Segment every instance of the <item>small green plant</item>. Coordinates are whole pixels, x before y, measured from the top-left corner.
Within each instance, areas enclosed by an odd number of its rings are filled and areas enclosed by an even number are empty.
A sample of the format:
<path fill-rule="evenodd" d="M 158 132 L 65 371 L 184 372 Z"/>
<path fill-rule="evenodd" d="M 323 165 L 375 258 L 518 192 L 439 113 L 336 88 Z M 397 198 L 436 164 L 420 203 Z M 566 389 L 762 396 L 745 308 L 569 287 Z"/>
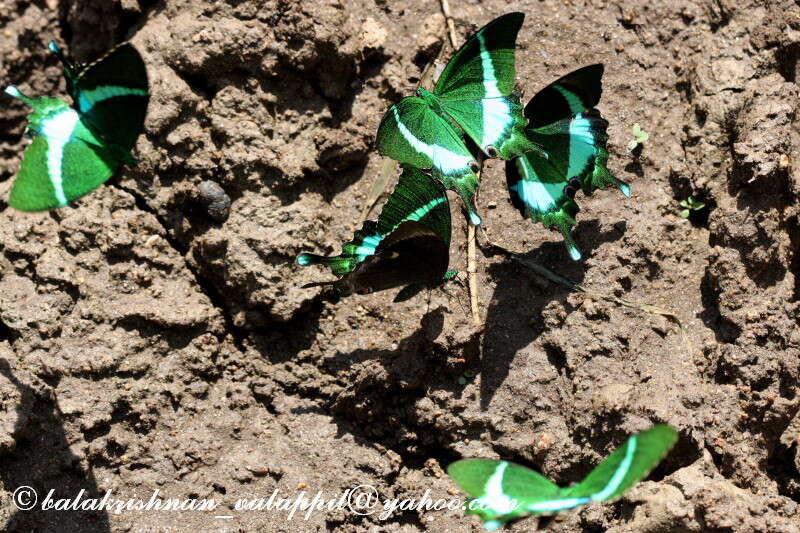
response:
<path fill-rule="evenodd" d="M 640 145 L 644 145 L 648 141 L 649 137 L 649 133 L 642 129 L 638 123 L 635 123 L 632 128 L 632 132 L 634 139 L 629 142 L 627 146 L 628 151 L 632 152 Z"/>
<path fill-rule="evenodd" d="M 692 196 L 689 196 L 687 199 L 680 201 L 679 205 L 683 208 L 680 213 L 680 216 L 685 219 L 688 219 L 692 211 L 698 211 L 704 208 L 706 205 L 705 203 L 697 200 Z"/>

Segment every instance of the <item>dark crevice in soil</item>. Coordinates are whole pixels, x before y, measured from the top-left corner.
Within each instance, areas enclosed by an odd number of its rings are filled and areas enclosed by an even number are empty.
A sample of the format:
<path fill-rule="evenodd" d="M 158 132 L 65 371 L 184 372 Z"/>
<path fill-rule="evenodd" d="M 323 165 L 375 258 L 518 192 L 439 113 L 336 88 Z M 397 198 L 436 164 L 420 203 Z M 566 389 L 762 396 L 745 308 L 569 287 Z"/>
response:
<path fill-rule="evenodd" d="M 699 315 L 704 324 L 713 331 L 717 342 L 734 343 L 742 333 L 741 328 L 735 323 L 721 315 L 719 303 L 720 290 L 713 278 L 711 274 L 709 265 L 706 270 L 700 286 L 702 303 L 704 309 Z"/>
<path fill-rule="evenodd" d="M 217 91 L 217 89 L 211 80 L 214 78 L 200 74 L 189 73 L 175 69 L 174 71 L 187 85 L 195 94 L 211 103 Z"/>
<path fill-rule="evenodd" d="M 0 342 L 7 341 L 12 344 L 17 335 L 0 317 Z"/>
<path fill-rule="evenodd" d="M 787 82 L 797 83 L 798 61 L 800 58 L 800 43 L 793 43 L 788 46 L 779 48 L 776 52 L 776 60 L 778 67 L 778 71 Z"/>
<path fill-rule="evenodd" d="M 192 276 L 196 284 L 222 316 L 226 325 L 226 331 L 230 333 L 234 343 L 239 351 L 245 352 L 244 341 L 247 336 L 246 332 L 241 328 L 235 325 L 227 304 L 226 300 L 213 282 L 201 274 L 200 270 L 185 260 L 188 249 L 179 240 L 175 238 L 169 226 L 162 216 L 154 209 L 150 207 L 144 198 L 136 191 L 128 189 L 116 182 L 111 181 L 112 184 L 132 196 L 138 209 L 151 215 L 157 220 L 164 230 L 164 238 L 184 259 L 184 264 Z"/>
<path fill-rule="evenodd" d="M 767 459 L 766 469 L 769 476 L 777 482 L 778 487 L 778 491 L 781 495 L 787 496 L 800 504 L 800 473 L 796 465 L 796 457 L 799 452 L 797 441 L 788 446 L 778 441 Z"/>
<path fill-rule="evenodd" d="M 702 458 L 702 449 L 698 446 L 696 441 L 685 435 L 679 434 L 679 438 L 674 447 L 649 475 L 648 479 L 655 481 L 660 481 L 681 469 L 689 466 Z"/>
<path fill-rule="evenodd" d="M 120 22 L 118 29 L 118 35 L 121 40 L 126 40 L 132 32 L 136 31 L 144 25 L 147 20 L 155 15 L 166 7 L 165 0 L 138 0 L 139 12 L 131 11 L 122 11 Z"/>
<path fill-rule="evenodd" d="M 790 252 L 791 256 L 790 263 L 790 269 L 794 274 L 794 287 L 792 300 L 796 301 L 800 300 L 800 222 L 797 215 L 786 220 L 786 226 L 790 241 Z"/>

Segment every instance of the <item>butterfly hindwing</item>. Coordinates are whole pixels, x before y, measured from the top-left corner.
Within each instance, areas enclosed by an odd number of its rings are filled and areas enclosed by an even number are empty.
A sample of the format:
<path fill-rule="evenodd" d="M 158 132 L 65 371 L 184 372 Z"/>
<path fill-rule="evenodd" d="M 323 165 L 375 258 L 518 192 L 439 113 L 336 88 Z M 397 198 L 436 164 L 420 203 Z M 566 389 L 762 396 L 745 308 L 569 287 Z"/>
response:
<path fill-rule="evenodd" d="M 369 257 L 350 275 L 348 280 L 354 291 L 360 293 L 369 293 L 415 283 L 432 284 L 441 282 L 447 269 L 449 258 L 449 247 L 437 233 L 430 228 L 414 220 L 406 220 L 381 242 L 375 255 Z"/>
<path fill-rule="evenodd" d="M 388 235 L 404 221 L 411 220 L 419 222 L 435 232 L 449 245 L 451 237 L 451 218 L 449 204 L 443 185 L 436 180 L 432 179 L 421 171 L 405 164 L 402 173 L 395 189 L 381 211 L 378 220 L 378 232 L 384 235 Z"/>
<path fill-rule="evenodd" d="M 529 121 L 529 127 L 535 128 L 561 120 L 569 118 L 579 113 L 583 113 L 597 105 L 602 93 L 602 77 L 605 67 L 601 64 L 594 64 L 576 70 L 560 78 L 540 91 L 529 101 L 524 110 L 525 116 Z"/>
<path fill-rule="evenodd" d="M 512 203 L 519 209 L 522 215 L 542 224 L 546 227 L 558 229 L 562 235 L 572 260 L 581 259 L 581 253 L 572 236 L 571 230 L 575 223 L 575 217 L 579 209 L 573 198 L 578 182 L 570 184 L 564 180 L 563 176 L 550 160 L 537 153 L 530 153 L 517 158 L 512 162 L 506 163 L 506 175 Z"/>
<path fill-rule="evenodd" d="M 404 165 L 398 184 L 384 206 L 377 222 L 367 220 L 351 241 L 344 244 L 340 255 L 328 257 L 305 253 L 298 257 L 297 262 L 302 265 L 315 264 L 327 264 L 340 279 L 336 284 L 347 292 L 371 292 L 409 284 L 430 284 L 442 282 L 447 272 L 451 231 L 450 209 L 444 186 L 418 169 Z"/>

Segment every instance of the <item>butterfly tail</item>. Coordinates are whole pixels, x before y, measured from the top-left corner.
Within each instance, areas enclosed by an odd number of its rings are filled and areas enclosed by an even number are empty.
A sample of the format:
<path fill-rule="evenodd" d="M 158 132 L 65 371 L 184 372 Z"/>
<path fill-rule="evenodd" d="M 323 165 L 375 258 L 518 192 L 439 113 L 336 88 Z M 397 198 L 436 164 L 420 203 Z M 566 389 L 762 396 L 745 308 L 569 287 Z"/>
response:
<path fill-rule="evenodd" d="M 28 106 L 33 107 L 35 104 L 35 100 L 25 95 L 15 86 L 7 86 L 4 91 L 5 93 L 26 103 Z"/>
<path fill-rule="evenodd" d="M 594 162 L 594 167 L 591 174 L 583 182 L 583 189 L 585 194 L 590 194 L 597 189 L 605 189 L 611 186 L 617 187 L 626 197 L 631 197 L 631 190 L 629 185 L 625 182 L 617 178 L 611 173 L 607 167 L 608 153 L 604 147 L 598 147 L 597 153 Z"/>
<path fill-rule="evenodd" d="M 563 203 L 560 210 L 553 213 L 548 213 L 542 217 L 542 221 L 545 226 L 552 229 L 553 228 L 557 229 L 562 235 L 569 254 L 572 260 L 577 261 L 582 258 L 582 254 L 575 241 L 572 234 L 572 229 L 576 222 L 575 217 L 580 208 L 577 205 L 573 200 L 569 199 Z"/>
<path fill-rule="evenodd" d="M 471 171 L 465 173 L 457 176 L 450 176 L 444 175 L 434 170 L 431 174 L 444 185 L 446 189 L 452 190 L 460 196 L 465 206 L 470 224 L 476 226 L 482 225 L 482 218 L 478 215 L 475 203 L 475 197 L 480 183 L 477 175 Z"/>
<path fill-rule="evenodd" d="M 61 48 L 57 45 L 55 41 L 50 41 L 48 44 L 48 48 L 51 52 L 55 54 L 61 63 L 68 78 L 68 83 L 72 83 L 69 80 L 70 78 L 74 78 L 77 73 L 77 69 L 75 64 L 70 60 L 66 56 L 63 52 Z"/>
<path fill-rule="evenodd" d="M 323 264 L 330 265 L 338 259 L 338 256 L 333 256 L 331 257 L 308 253 L 303 253 L 298 255 L 296 259 L 296 263 L 301 266 L 305 266 L 317 264 Z"/>
<path fill-rule="evenodd" d="M 507 164 L 506 169 L 507 182 L 512 202 L 524 216 L 535 222 L 541 222 L 546 228 L 556 228 L 562 234 L 570 256 L 574 260 L 580 260 L 582 255 L 573 238 L 572 231 L 579 208 L 573 198 L 580 185 L 577 180 L 566 181 L 551 158 L 545 159 L 534 153 L 528 153 Z"/>

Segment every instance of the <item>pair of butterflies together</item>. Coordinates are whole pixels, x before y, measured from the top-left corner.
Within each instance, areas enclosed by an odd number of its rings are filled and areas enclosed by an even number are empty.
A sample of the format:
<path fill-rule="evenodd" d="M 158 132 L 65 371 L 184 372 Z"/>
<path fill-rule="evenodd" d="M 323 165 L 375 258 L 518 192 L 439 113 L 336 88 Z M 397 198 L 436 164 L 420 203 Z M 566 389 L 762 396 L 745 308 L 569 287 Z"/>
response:
<path fill-rule="evenodd" d="M 467 514 L 478 514 L 487 530 L 497 530 L 503 523 L 529 514 L 542 515 L 551 515 L 593 502 L 601 502 L 616 499 L 642 479 L 646 478 L 673 447 L 678 437 L 677 432 L 669 425 L 658 425 L 631 437 L 597 466 L 580 482 L 570 487 L 562 488 L 538 473 L 522 466 L 503 461 L 483 459 L 466 459 L 450 464 L 446 472 L 470 498 Z"/>
<path fill-rule="evenodd" d="M 129 42 L 117 46 L 100 59 L 87 65 L 78 65 L 68 59 L 52 41 L 48 47 L 62 62 L 68 92 L 73 101 L 73 107 L 60 99 L 45 97 L 36 99 L 25 96 L 14 86 L 7 87 L 4 92 L 23 101 L 33 110 L 28 117 L 28 133 L 35 137 L 25 153 L 22 165 L 9 197 L 9 205 L 23 211 L 41 211 L 61 207 L 90 192 L 109 179 L 122 163 L 136 163 L 130 153 L 143 130 L 149 95 L 147 74 L 143 60 L 137 50 Z"/>
<path fill-rule="evenodd" d="M 450 59 L 432 92 L 419 88 L 416 96 L 405 98 L 388 110 L 379 127 L 376 141 L 379 152 L 404 164 L 399 184 L 377 221 L 367 221 L 343 247 L 341 255 L 326 257 L 303 252 L 296 260 L 300 265 L 327 264 L 340 279 L 333 282 L 311 283 L 305 287 L 331 284 L 343 295 L 407 286 L 395 301 L 407 298 L 421 286 L 440 283 L 455 274 L 449 269 L 450 215 L 445 189 L 455 190 L 464 201 L 472 225 L 482 223 L 474 204 L 478 186 L 479 161 L 483 156 L 507 159 L 507 181 L 513 204 L 527 217 L 561 231 L 572 260 L 582 256 L 570 233 L 579 209 L 573 198 L 579 189 L 588 194 L 613 184 L 630 197 L 630 187 L 610 174 L 607 168 L 607 123 L 594 108 L 601 96 L 602 64 L 587 66 L 562 77 L 536 94 L 523 110 L 514 88 L 516 77 L 514 55 L 516 38 L 524 18 L 523 13 L 510 13 L 497 18 L 476 32 Z M 464 133 L 483 153 L 476 157 L 466 143 Z M 419 169 L 430 169 L 430 175 Z"/>

